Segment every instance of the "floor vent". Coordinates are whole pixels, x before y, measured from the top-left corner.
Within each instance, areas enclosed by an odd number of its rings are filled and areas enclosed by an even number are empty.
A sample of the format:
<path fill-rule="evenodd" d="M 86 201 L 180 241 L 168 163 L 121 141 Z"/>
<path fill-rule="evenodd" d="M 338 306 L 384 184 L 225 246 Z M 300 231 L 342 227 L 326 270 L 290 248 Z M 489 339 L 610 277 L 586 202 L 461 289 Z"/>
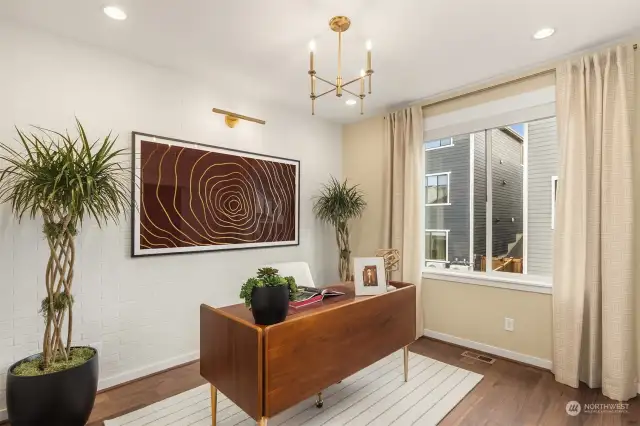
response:
<path fill-rule="evenodd" d="M 469 358 L 475 359 L 485 363 L 492 364 L 496 361 L 496 359 L 488 356 L 469 351 L 462 352 L 462 356 Z"/>

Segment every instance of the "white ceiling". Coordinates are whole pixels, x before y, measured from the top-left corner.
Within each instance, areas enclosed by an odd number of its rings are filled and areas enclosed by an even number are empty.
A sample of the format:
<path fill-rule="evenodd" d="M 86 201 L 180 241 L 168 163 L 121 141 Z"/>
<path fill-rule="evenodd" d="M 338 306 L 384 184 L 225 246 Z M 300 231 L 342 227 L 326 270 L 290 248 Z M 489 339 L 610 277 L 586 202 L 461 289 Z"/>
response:
<path fill-rule="evenodd" d="M 335 15 L 346 15 L 352 19 L 351 29 L 344 33 L 344 78 L 355 77 L 365 65 L 365 41 L 371 39 L 373 43 L 374 93 L 365 100 L 365 116 L 387 108 L 522 69 L 633 33 L 640 29 L 640 0 L 263 0 L 2 0 L 0 19 L 38 28 L 150 62 L 207 78 L 223 79 L 226 84 L 261 101 L 277 102 L 310 112 L 307 43 L 314 38 L 318 46 L 316 65 L 319 76 L 335 79 L 337 59 L 337 36 L 328 27 L 328 20 Z M 328 95 L 317 101 L 317 115 L 340 122 L 360 120 L 358 107 L 346 107 L 343 100 Z M 121 6 L 128 14 L 127 21 L 114 21 L 103 15 L 102 8 L 109 3 Z M 534 41 L 531 34 L 545 26 L 557 27 L 556 35 L 546 40 Z"/>

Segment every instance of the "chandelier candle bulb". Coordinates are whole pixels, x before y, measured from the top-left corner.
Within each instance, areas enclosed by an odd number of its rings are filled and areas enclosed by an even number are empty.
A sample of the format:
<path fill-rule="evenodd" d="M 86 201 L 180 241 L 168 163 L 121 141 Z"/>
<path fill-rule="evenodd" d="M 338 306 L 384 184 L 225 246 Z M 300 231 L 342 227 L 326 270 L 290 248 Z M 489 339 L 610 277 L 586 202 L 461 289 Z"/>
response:
<path fill-rule="evenodd" d="M 313 71 L 314 69 L 314 53 L 316 49 L 316 45 L 314 40 L 313 40 L 309 43 L 310 59 L 310 71 Z"/>

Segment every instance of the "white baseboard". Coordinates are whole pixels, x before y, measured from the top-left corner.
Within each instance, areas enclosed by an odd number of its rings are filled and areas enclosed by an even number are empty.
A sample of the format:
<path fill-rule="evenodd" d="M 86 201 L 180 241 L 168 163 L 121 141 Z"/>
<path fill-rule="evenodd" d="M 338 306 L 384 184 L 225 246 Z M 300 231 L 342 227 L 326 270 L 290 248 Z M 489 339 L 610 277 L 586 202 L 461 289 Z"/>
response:
<path fill-rule="evenodd" d="M 497 347 L 474 341 L 461 338 L 451 335 L 430 330 L 424 328 L 424 336 L 432 338 L 457 345 L 484 352 L 530 365 L 549 370 L 552 368 L 552 361 L 528 355 Z"/>
<path fill-rule="evenodd" d="M 137 369 L 126 371 L 117 375 L 105 378 L 100 378 L 98 386 L 98 390 L 102 390 L 108 388 L 133 380 L 165 370 L 175 366 L 197 360 L 200 354 L 199 351 L 189 353 L 175 357 L 142 367 Z"/>
<path fill-rule="evenodd" d="M 0 409 L 0 422 L 4 422 L 4 421 L 8 420 L 7 410 L 5 409 Z"/>

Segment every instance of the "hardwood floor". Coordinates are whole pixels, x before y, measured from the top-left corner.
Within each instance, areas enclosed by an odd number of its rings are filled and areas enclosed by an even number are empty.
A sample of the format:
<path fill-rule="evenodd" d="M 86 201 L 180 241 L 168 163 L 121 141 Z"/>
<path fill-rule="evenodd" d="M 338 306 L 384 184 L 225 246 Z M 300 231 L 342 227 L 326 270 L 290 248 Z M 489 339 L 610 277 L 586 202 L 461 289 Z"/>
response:
<path fill-rule="evenodd" d="M 567 415 L 565 407 L 568 402 L 574 400 L 582 403 L 613 403 L 598 391 L 590 389 L 583 385 L 578 390 L 557 383 L 550 372 L 498 358 L 492 365 L 462 357 L 462 348 L 423 337 L 410 346 L 410 350 L 443 362 L 483 374 L 484 378 L 442 422 L 441 426 L 464 425 L 476 426 L 565 425 L 605 426 L 624 425 L 640 425 L 640 401 L 638 397 L 630 401 L 628 412 L 623 414 L 580 414 L 575 417 Z M 199 375 L 199 364 L 196 362 L 107 391 L 98 395 L 88 426 L 102 426 L 102 420 L 114 418 L 206 383 Z"/>
<path fill-rule="evenodd" d="M 127 413 L 186 391 L 207 383 L 200 375 L 199 362 L 195 362 L 130 383 L 98 394 L 89 422 L 87 426 L 103 426 L 103 420 L 118 417 Z"/>
<path fill-rule="evenodd" d="M 582 413 L 575 417 L 569 416 L 566 412 L 566 406 L 569 401 L 576 401 L 582 404 L 597 403 L 603 404 L 616 402 L 603 396 L 599 390 L 589 388 L 581 383 L 580 389 L 574 389 L 556 382 L 552 374 L 548 371 L 501 359 L 497 359 L 493 365 L 483 363 L 479 361 L 470 361 L 465 357 L 461 357 L 462 348 L 422 337 L 409 348 L 411 350 L 440 361 L 485 375 L 483 379 L 439 425 L 444 426 L 460 425 L 481 426 L 497 426 L 544 425 L 554 426 L 569 425 L 602 426 L 625 425 L 640 425 L 640 398 L 636 397 L 630 401 L 628 413 L 620 414 L 588 414 Z"/>

